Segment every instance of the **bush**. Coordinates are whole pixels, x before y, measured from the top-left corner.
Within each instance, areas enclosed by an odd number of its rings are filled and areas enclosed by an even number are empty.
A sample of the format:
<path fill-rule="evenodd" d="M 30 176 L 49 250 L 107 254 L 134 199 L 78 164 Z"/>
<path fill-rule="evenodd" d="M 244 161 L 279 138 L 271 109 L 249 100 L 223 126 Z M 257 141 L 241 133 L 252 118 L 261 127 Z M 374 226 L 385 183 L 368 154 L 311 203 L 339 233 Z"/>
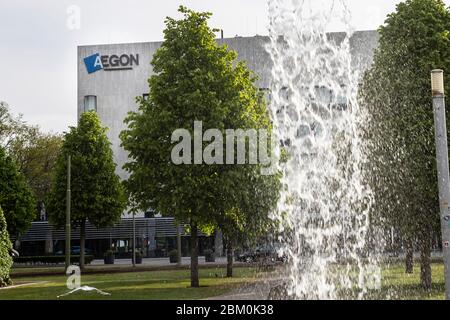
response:
<path fill-rule="evenodd" d="M 6 286 L 11 284 L 10 274 L 10 270 L 12 265 L 12 259 L 9 253 L 12 247 L 7 230 L 6 220 L 0 207 L 0 287 Z"/>
<path fill-rule="evenodd" d="M 112 250 L 107 250 L 104 254 L 104 263 L 107 264 L 114 264 L 115 254 Z"/>
<path fill-rule="evenodd" d="M 104 257 L 113 257 L 115 256 L 114 251 L 110 250 L 108 250 L 104 253 Z"/>
<path fill-rule="evenodd" d="M 138 264 L 142 264 L 142 262 L 143 254 L 141 250 L 136 250 L 135 253 L 135 263 Z"/>
<path fill-rule="evenodd" d="M 40 264 L 55 264 L 64 263 L 65 261 L 65 256 L 63 255 L 59 255 L 55 256 L 27 256 L 15 257 L 14 260 L 15 263 L 19 263 Z M 80 256 L 78 255 L 71 255 L 70 258 L 70 262 L 73 263 L 79 263 L 79 260 Z M 92 255 L 85 255 L 85 263 L 87 264 L 91 263 L 94 258 Z"/>
<path fill-rule="evenodd" d="M 214 251 L 209 249 L 205 250 L 204 249 L 205 261 L 206 262 L 215 262 L 215 258 Z"/>
<path fill-rule="evenodd" d="M 174 249 L 169 252 L 169 259 L 170 263 L 177 263 L 178 261 L 178 251 Z"/>

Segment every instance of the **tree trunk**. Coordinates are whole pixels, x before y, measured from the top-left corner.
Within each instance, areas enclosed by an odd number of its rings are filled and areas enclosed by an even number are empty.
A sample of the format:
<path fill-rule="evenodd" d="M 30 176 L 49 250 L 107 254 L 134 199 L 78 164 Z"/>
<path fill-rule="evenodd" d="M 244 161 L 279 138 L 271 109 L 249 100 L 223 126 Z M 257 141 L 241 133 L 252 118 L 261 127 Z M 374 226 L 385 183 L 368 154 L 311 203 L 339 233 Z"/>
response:
<path fill-rule="evenodd" d="M 182 265 L 182 253 L 181 236 L 181 226 L 178 222 L 177 227 L 177 260 L 177 265 L 180 266 Z"/>
<path fill-rule="evenodd" d="M 80 255 L 79 262 L 80 270 L 84 270 L 85 266 L 85 235 L 86 219 L 83 219 L 80 226 Z"/>
<path fill-rule="evenodd" d="M 191 226 L 191 287 L 199 287 L 198 266 L 198 239 L 197 232 L 198 230 L 196 222 L 191 221 L 190 228 Z"/>
<path fill-rule="evenodd" d="M 426 232 L 424 232 L 420 241 L 420 252 L 421 274 L 421 284 L 424 290 L 430 290 L 432 282 L 431 267 L 431 238 L 430 234 L 427 230 Z"/>
<path fill-rule="evenodd" d="M 405 273 L 410 274 L 414 273 L 413 272 L 414 266 L 414 256 L 413 258 L 414 250 L 414 244 L 412 239 L 406 239 L 405 247 L 406 251 L 405 264 Z"/>
<path fill-rule="evenodd" d="M 232 240 L 228 240 L 227 245 L 227 277 L 232 277 L 233 275 L 233 262 L 234 250 Z"/>

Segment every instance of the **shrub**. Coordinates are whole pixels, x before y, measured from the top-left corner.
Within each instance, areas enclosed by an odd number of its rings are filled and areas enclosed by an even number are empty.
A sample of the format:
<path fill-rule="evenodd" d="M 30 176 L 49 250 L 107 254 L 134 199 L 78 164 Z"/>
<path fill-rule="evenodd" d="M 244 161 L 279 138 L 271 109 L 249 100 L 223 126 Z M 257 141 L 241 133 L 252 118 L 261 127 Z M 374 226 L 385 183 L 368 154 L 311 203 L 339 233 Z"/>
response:
<path fill-rule="evenodd" d="M 140 250 L 136 250 L 135 253 L 135 257 L 137 258 L 141 258 L 143 255 L 141 251 Z"/>
<path fill-rule="evenodd" d="M 110 250 L 107 250 L 104 254 L 104 263 L 107 264 L 114 264 L 115 255 L 114 251 Z"/>
<path fill-rule="evenodd" d="M 141 250 L 136 250 L 135 253 L 135 263 L 138 264 L 142 264 L 142 262 L 143 254 Z"/>
<path fill-rule="evenodd" d="M 177 263 L 178 261 L 178 251 L 174 249 L 169 252 L 169 257 L 170 263 Z"/>
<path fill-rule="evenodd" d="M 104 253 L 104 257 L 114 257 L 115 255 L 113 250 L 108 250 Z"/>
<path fill-rule="evenodd" d="M 10 270 L 12 265 L 12 259 L 9 254 L 12 247 L 11 243 L 7 229 L 6 221 L 1 208 L 0 209 L 0 287 L 6 286 L 11 284 L 10 274 Z"/>
<path fill-rule="evenodd" d="M 214 251 L 209 249 L 205 250 L 204 249 L 205 261 L 206 262 L 215 262 L 215 258 Z"/>

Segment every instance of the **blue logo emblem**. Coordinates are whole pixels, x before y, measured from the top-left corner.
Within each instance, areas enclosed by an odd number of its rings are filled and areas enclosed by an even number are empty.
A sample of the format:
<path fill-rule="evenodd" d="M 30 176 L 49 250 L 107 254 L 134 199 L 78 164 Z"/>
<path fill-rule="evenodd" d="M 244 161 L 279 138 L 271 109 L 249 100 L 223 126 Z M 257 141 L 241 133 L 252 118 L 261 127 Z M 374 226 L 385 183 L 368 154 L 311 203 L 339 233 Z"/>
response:
<path fill-rule="evenodd" d="M 103 69 L 103 64 L 102 64 L 100 55 L 97 53 L 98 54 L 94 54 L 85 58 L 84 59 L 85 64 L 88 72 L 90 74 L 99 70 Z"/>

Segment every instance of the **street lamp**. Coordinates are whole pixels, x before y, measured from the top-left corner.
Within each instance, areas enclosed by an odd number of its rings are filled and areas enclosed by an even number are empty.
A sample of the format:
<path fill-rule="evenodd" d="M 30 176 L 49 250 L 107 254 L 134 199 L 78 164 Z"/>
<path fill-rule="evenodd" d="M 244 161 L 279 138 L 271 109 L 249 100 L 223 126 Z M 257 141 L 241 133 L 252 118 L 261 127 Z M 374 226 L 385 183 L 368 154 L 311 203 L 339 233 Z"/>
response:
<path fill-rule="evenodd" d="M 445 298 L 450 301 L 450 222 L 450 192 L 449 169 L 449 165 L 446 122 L 445 101 L 444 80 L 444 74 L 443 70 L 437 69 L 431 72 L 431 81 L 433 100 L 433 105 L 435 128 L 436 156 L 437 162 L 437 167 L 439 194 L 442 238 L 443 244 L 443 250 L 445 281 Z"/>
<path fill-rule="evenodd" d="M 135 213 L 133 209 L 132 215 L 133 221 L 132 219 L 133 225 L 133 234 L 132 251 L 132 264 L 134 268 L 136 265 L 136 236 L 135 219 Z"/>
<path fill-rule="evenodd" d="M 66 203 L 66 218 L 65 239 L 66 237 L 65 244 L 65 269 L 67 270 L 68 269 L 70 265 L 71 245 L 71 225 L 70 221 L 71 201 L 71 187 L 70 189 L 71 181 L 71 157 L 69 154 L 67 161 L 67 180 Z"/>

